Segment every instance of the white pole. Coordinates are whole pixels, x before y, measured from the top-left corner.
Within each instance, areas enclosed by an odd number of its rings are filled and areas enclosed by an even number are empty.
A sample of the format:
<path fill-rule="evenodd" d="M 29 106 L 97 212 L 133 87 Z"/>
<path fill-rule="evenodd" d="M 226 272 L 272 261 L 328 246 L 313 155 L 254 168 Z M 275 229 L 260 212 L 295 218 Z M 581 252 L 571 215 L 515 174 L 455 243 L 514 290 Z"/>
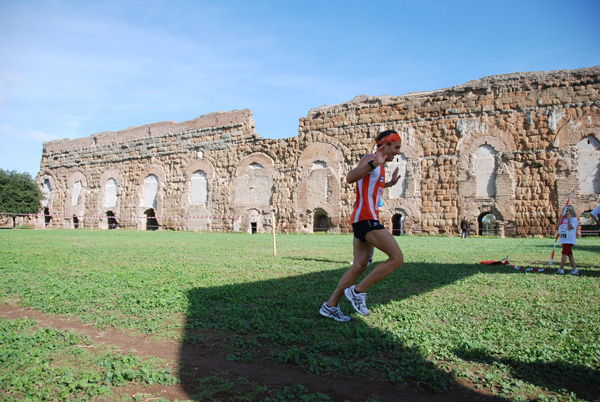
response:
<path fill-rule="evenodd" d="M 273 253 L 275 257 L 276 255 L 276 228 L 275 215 L 273 210 L 271 213 L 272 226 L 273 236 Z"/>

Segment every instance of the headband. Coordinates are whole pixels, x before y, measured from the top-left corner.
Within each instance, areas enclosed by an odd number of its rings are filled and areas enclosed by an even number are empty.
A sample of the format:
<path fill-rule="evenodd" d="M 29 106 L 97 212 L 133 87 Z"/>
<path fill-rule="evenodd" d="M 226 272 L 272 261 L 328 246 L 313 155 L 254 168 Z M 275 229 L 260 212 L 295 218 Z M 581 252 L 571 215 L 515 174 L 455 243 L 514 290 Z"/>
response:
<path fill-rule="evenodd" d="M 381 140 L 377 141 L 377 145 L 380 146 L 385 144 L 389 144 L 397 141 L 401 141 L 401 138 L 399 134 L 398 133 L 395 133 L 391 134 L 382 138 Z"/>

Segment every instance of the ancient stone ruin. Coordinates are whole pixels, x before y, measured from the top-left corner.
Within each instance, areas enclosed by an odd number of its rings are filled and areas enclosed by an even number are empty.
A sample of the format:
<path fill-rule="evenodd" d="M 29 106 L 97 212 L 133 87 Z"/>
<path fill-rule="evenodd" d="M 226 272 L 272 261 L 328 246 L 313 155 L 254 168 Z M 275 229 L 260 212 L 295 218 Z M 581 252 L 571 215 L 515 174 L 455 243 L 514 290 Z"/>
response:
<path fill-rule="evenodd" d="M 555 233 L 558 217 L 572 190 L 577 188 L 571 201 L 579 215 L 598 205 L 600 189 L 600 66 L 575 70 L 509 74 L 488 77 L 446 89 L 395 96 L 359 96 L 343 104 L 315 108 L 300 120 L 299 135 L 283 139 L 264 139 L 257 135 L 251 110 L 212 113 L 187 122 L 161 122 L 114 132 L 103 132 L 79 139 L 45 142 L 37 181 L 45 193 L 44 214 L 36 218 L 37 226 L 118 228 L 261 232 L 272 231 L 272 214 L 279 229 L 284 223 L 289 232 L 350 232 L 349 219 L 355 198 L 354 186 L 345 183 L 345 176 L 374 145 L 374 138 L 382 129 L 397 129 L 403 138 L 402 153 L 388 165 L 387 173 L 398 166 L 403 178 L 384 194 L 382 220 L 394 234 L 457 234 L 460 220 L 466 216 L 473 231 L 481 230 L 486 216 L 493 215 L 495 233 L 502 235 L 547 235 Z"/>

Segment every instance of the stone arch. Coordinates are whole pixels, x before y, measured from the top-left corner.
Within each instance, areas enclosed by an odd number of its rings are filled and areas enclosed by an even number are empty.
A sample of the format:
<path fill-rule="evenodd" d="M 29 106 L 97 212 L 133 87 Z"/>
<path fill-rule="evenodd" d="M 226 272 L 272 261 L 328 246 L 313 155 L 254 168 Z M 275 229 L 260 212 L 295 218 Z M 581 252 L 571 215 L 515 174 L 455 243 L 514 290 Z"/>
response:
<path fill-rule="evenodd" d="M 556 173 L 557 175 L 556 185 L 557 215 L 560 214 L 561 207 L 565 205 L 568 198 L 572 190 L 580 187 L 580 183 L 586 179 L 587 173 L 580 171 L 580 151 L 578 144 L 588 136 L 600 142 L 600 115 L 589 115 L 570 120 L 559 129 L 553 143 L 556 148 L 558 160 Z M 594 191 L 586 193 L 579 191 L 575 191 L 570 204 L 576 205 L 578 210 L 585 211 L 593 209 L 598 203 L 598 198 L 599 194 Z"/>
<path fill-rule="evenodd" d="M 213 164 L 210 160 L 204 159 L 198 159 L 186 166 L 184 170 L 184 187 L 181 204 L 182 208 L 181 215 L 185 217 L 185 225 L 186 229 L 195 231 L 208 230 L 212 230 L 213 200 L 215 177 L 216 179 L 215 169 Z M 198 172 L 203 172 L 205 179 L 205 189 L 206 203 L 194 203 L 193 195 L 198 191 L 194 182 L 194 175 Z"/>
<path fill-rule="evenodd" d="M 137 213 L 137 217 L 143 221 L 137 223 L 142 227 L 146 227 L 146 212 L 150 209 L 154 209 L 154 218 L 157 222 L 157 226 L 162 225 L 164 204 L 164 188 L 166 181 L 165 169 L 160 165 L 153 163 L 142 170 L 138 177 L 137 184 L 138 192 Z M 156 177 L 157 188 L 156 191 L 156 206 L 148 205 L 144 205 L 144 191 L 146 180 L 152 176 Z"/>
<path fill-rule="evenodd" d="M 468 221 L 476 222 L 482 210 L 494 210 L 501 234 L 505 225 L 513 226 L 515 218 L 515 169 L 510 155 L 516 151 L 516 144 L 513 137 L 507 132 L 493 125 L 482 123 L 477 119 L 462 119 L 457 122 L 456 127 L 460 137 L 456 147 L 458 176 L 457 184 L 458 188 L 457 209 L 456 221 L 454 226 L 457 227 L 461 217 L 466 216 Z M 490 147 L 495 153 L 495 176 L 494 185 L 495 191 L 494 195 L 477 197 L 477 151 L 482 147 Z"/>
<path fill-rule="evenodd" d="M 272 208 L 273 186 L 275 171 L 273 159 L 264 153 L 254 153 L 241 160 L 236 169 L 235 176 L 232 180 L 231 195 L 230 193 L 232 207 L 236 215 L 243 215 L 255 210 L 254 214 L 269 214 Z"/>
<path fill-rule="evenodd" d="M 103 229 L 109 229 L 110 224 L 107 213 L 109 211 L 115 216 L 119 217 L 121 214 L 122 193 L 126 185 L 125 180 L 121 171 L 113 167 L 111 167 L 103 172 L 100 177 L 100 195 L 98 201 L 98 205 L 99 227 Z M 115 193 L 113 194 L 109 184 L 110 180 L 114 181 Z"/>
<path fill-rule="evenodd" d="M 44 197 L 42 200 L 42 211 L 36 222 L 36 227 L 41 229 L 49 225 L 52 219 L 55 200 L 58 194 L 56 180 L 54 176 L 48 170 L 43 170 L 36 178 L 36 182 L 40 188 Z"/>
<path fill-rule="evenodd" d="M 67 176 L 66 185 L 64 215 L 66 217 L 77 217 L 76 220 L 69 218 L 68 221 L 70 228 L 75 228 L 75 222 L 77 222 L 79 227 L 83 227 L 84 223 L 87 219 L 85 206 L 87 197 L 89 190 L 87 177 L 83 171 L 75 171 Z"/>
<path fill-rule="evenodd" d="M 402 214 L 404 220 L 404 229 L 405 233 L 419 233 L 421 228 L 422 208 L 422 197 L 421 193 L 422 173 L 422 167 L 421 162 L 423 158 L 424 154 L 422 142 L 425 137 L 424 134 L 416 130 L 411 125 L 402 125 L 397 127 L 390 127 L 390 129 L 395 129 L 400 135 L 402 139 L 402 143 L 400 151 L 405 160 L 405 176 L 403 181 L 400 181 L 393 187 L 386 189 L 383 198 L 385 212 L 380 215 L 380 220 L 387 223 L 388 227 L 393 228 L 393 224 L 392 220 L 394 215 Z M 386 164 L 386 181 L 390 179 L 395 167 L 393 163 Z M 393 198 L 391 195 L 395 192 L 399 192 L 396 186 L 404 186 L 403 196 Z"/>
<path fill-rule="evenodd" d="M 296 188 L 297 200 L 297 219 L 301 231 L 314 232 L 314 211 L 323 211 L 322 215 L 328 216 L 331 229 L 335 231 L 340 231 L 340 211 L 341 189 L 340 178 L 342 170 L 343 156 L 341 150 L 330 143 L 316 142 L 307 146 L 300 155 L 298 161 L 298 180 Z M 305 214 L 304 211 L 312 211 Z"/>

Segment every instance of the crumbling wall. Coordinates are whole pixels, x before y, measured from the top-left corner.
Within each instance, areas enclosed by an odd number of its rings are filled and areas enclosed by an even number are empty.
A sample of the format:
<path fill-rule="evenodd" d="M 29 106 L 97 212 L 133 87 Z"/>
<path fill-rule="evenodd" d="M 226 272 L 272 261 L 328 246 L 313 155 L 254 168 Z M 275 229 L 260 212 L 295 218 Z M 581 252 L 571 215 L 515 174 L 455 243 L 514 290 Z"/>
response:
<path fill-rule="evenodd" d="M 73 216 L 78 216 L 78 224 L 107 226 L 107 214 L 114 214 L 122 224 L 145 229 L 145 217 L 152 209 L 161 228 L 226 231 L 271 231 L 270 212 L 275 211 L 279 226 L 284 222 L 291 231 L 310 232 L 327 221 L 329 231 L 351 231 L 349 220 L 354 202 L 354 187 L 345 183 L 345 176 L 374 145 L 374 138 L 382 129 L 397 129 L 403 138 L 401 158 L 390 165 L 401 167 L 405 175 L 396 187 L 385 191 L 382 219 L 392 230 L 402 220 L 404 232 L 457 233 L 460 220 L 465 215 L 474 229 L 485 213 L 495 214 L 500 234 L 550 234 L 555 230 L 559 206 L 564 205 L 571 191 L 587 179 L 586 190 L 576 192 L 571 202 L 579 213 L 592 209 L 598 201 L 600 177 L 591 171 L 600 133 L 600 66 L 576 70 L 509 74 L 484 78 L 446 89 L 395 96 L 359 96 L 346 103 L 312 109 L 300 122 L 298 136 L 276 140 L 259 138 L 250 110 L 214 113 L 183 123 L 163 122 L 72 140 L 45 142 L 38 183 L 51 183 L 52 190 L 46 203 L 54 221 L 73 227 Z M 157 179 L 155 208 L 143 204 L 144 183 L 150 175 Z M 117 203 L 106 205 L 107 185 L 117 184 Z M 80 203 L 73 205 L 73 192 L 79 192 Z M 206 192 L 206 201 L 191 199 Z"/>

